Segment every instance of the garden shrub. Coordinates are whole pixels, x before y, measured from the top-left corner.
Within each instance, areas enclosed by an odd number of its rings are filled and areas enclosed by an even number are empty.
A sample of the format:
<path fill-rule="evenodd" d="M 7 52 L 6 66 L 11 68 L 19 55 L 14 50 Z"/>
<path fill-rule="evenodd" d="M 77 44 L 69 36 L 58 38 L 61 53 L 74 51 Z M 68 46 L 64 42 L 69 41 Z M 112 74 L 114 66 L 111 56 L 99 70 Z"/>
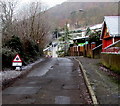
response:
<path fill-rule="evenodd" d="M 22 44 L 20 38 L 17 36 L 13 35 L 11 39 L 10 40 L 6 42 L 4 46 L 12 49 L 13 50 L 17 51 L 20 55 L 24 55 L 23 54 Z"/>
<path fill-rule="evenodd" d="M 12 67 L 12 61 L 17 53 L 16 51 L 6 47 L 5 47 L 3 48 L 2 49 L 2 68 L 7 68 Z"/>
<path fill-rule="evenodd" d="M 39 56 L 39 49 L 38 45 L 34 43 L 34 42 L 27 39 L 25 39 L 23 43 L 23 45 L 25 56 L 27 56 L 29 58 L 35 58 L 38 54 Z"/>
<path fill-rule="evenodd" d="M 10 39 L 3 45 L 2 52 L 2 68 L 6 68 L 5 67 L 7 68 L 12 67 L 12 61 L 17 53 L 18 54 L 19 54 L 22 60 L 24 66 L 25 65 L 26 65 L 31 62 L 35 61 L 38 57 L 39 56 L 43 55 L 42 54 L 42 49 L 39 49 L 38 45 L 35 42 L 28 39 L 24 39 L 24 41 L 20 41 L 22 40 L 17 36 L 13 35 L 15 36 L 10 37 L 12 38 Z"/>

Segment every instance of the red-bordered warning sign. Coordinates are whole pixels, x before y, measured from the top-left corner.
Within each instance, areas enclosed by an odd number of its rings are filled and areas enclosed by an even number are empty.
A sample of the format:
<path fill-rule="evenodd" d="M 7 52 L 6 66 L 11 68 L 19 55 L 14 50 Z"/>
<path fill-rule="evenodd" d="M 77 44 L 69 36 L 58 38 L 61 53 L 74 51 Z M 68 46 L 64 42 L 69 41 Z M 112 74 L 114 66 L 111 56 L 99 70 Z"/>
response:
<path fill-rule="evenodd" d="M 21 58 L 20 57 L 18 53 L 13 60 L 12 62 L 22 62 Z"/>

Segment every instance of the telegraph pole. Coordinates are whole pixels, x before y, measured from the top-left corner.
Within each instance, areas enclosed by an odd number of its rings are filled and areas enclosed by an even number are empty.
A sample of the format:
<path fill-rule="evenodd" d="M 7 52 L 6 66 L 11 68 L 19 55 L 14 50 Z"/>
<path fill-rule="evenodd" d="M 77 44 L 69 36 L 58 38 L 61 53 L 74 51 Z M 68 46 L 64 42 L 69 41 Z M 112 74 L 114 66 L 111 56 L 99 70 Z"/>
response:
<path fill-rule="evenodd" d="M 68 33 L 69 35 L 68 26 L 68 22 L 66 22 L 65 27 L 65 55 L 67 55 L 68 47 Z"/>

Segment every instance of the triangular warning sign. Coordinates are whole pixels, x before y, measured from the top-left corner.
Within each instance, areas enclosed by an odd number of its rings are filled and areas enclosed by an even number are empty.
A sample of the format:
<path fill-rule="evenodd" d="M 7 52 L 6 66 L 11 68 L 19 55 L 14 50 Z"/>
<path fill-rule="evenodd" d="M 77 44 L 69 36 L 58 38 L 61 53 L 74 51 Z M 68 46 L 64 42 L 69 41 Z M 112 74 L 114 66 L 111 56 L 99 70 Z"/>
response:
<path fill-rule="evenodd" d="M 17 54 L 13 60 L 13 62 L 22 62 L 22 61 L 19 55 Z"/>

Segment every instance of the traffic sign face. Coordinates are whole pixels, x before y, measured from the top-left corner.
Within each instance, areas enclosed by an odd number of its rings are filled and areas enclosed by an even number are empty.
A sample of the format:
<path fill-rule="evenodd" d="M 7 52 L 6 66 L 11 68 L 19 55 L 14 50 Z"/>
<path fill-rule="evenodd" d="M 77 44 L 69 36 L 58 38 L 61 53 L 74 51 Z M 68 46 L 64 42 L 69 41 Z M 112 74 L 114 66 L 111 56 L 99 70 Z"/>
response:
<path fill-rule="evenodd" d="M 22 62 L 22 61 L 19 55 L 17 54 L 13 60 L 13 62 Z"/>
<path fill-rule="evenodd" d="M 22 66 L 22 61 L 19 55 L 17 54 L 13 60 L 12 62 L 12 66 Z"/>

